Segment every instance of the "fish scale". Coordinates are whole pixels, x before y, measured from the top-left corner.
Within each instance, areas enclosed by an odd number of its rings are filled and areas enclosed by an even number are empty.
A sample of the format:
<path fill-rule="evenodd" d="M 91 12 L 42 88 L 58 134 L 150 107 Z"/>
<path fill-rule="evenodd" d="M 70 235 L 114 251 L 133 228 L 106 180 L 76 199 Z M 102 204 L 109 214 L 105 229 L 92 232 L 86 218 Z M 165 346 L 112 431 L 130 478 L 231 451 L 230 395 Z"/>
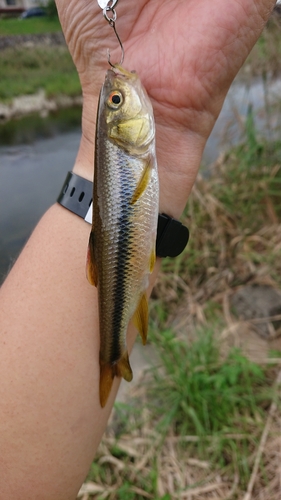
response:
<path fill-rule="evenodd" d="M 132 375 L 126 343 L 126 335 L 129 322 L 133 319 L 145 343 L 146 339 L 148 315 L 145 291 L 148 285 L 148 276 L 152 270 L 155 259 L 155 248 L 158 214 L 158 179 L 155 152 L 153 112 L 149 99 L 136 74 L 128 72 L 117 66 L 115 71 L 109 70 L 101 92 L 97 119 L 93 205 L 93 224 L 89 244 L 87 275 L 91 283 L 98 287 L 100 342 L 100 402 L 103 407 L 106 402 L 115 376 L 121 376 L 130 382 Z M 120 96 L 120 106 L 113 101 L 111 95 Z"/>

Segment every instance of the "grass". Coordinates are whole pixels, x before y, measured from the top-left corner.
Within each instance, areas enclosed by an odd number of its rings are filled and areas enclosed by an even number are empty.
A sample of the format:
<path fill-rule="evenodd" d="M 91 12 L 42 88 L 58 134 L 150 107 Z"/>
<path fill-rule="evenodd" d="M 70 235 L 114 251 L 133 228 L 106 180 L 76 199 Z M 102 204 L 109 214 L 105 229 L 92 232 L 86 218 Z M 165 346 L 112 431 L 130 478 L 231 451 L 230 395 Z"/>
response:
<path fill-rule="evenodd" d="M 26 47 L 20 45 L 0 51 L 0 72 L 1 76 L 0 85 L 0 102 L 9 103 L 15 97 L 21 95 L 32 94 L 36 93 L 40 90 L 44 90 L 47 97 L 55 97 L 61 95 L 74 96 L 81 95 L 81 88 L 77 72 L 67 48 L 65 45 L 58 46 L 54 47 L 45 45 L 38 44 Z M 0 36 L 27 35 L 32 35 L 57 32 L 61 32 L 61 28 L 58 18 L 54 18 L 42 17 L 23 20 L 17 19 L 0 19 Z"/>
<path fill-rule="evenodd" d="M 50 18 L 46 16 L 46 17 L 31 18 L 22 20 L 18 18 L 16 19 L 12 18 L 8 19 L 0 19 L 0 36 L 26 35 L 31 34 L 35 34 L 52 33 L 61 31 L 61 27 L 58 18 Z"/>
<path fill-rule="evenodd" d="M 85 485 L 79 495 L 83 500 L 96 499 L 143 500 L 147 498 L 167 500 L 190 499 L 239 500 L 280 499 L 279 471 L 281 402 L 280 381 L 280 350 L 267 352 L 263 344 L 263 361 L 254 361 L 243 352 L 244 340 L 252 332 L 245 322 L 236 319 L 231 309 L 229 298 L 236 288 L 251 283 L 266 283 L 280 289 L 281 283 L 281 206 L 279 193 L 281 181 L 281 141 L 268 143 L 260 139 L 255 128 L 255 120 L 250 109 L 245 127 L 245 142 L 234 148 L 218 160 L 209 179 L 199 178 L 188 201 L 183 220 L 190 227 L 191 239 L 184 253 L 176 259 L 165 259 L 151 302 L 151 320 L 149 337 L 159 356 L 159 363 L 144 375 L 141 385 L 133 391 L 127 404 L 116 404 L 113 420 L 101 444 Z M 259 343 L 255 333 L 254 342 Z"/>
<path fill-rule="evenodd" d="M 271 17 L 267 25 L 255 46 L 249 56 L 242 70 L 241 74 L 248 79 L 249 75 L 254 76 L 264 76 L 268 73 L 274 76 L 280 73 L 281 67 L 280 55 L 281 53 L 281 42 L 279 34 L 280 35 L 281 17 L 276 15 Z"/>
<path fill-rule="evenodd" d="M 19 46 L 18 47 L 7 49 L 1 52 L 0 57 L 0 72 L 1 76 L 0 85 L 0 100 L 6 102 L 19 95 L 30 94 L 36 93 L 39 89 L 44 89 L 47 96 L 52 97 L 61 94 L 72 96 L 80 95 L 81 93 L 79 78 L 69 52 L 65 46 L 54 47 L 37 46 L 30 49 Z"/>
<path fill-rule="evenodd" d="M 186 250 L 176 259 L 164 259 L 158 281 L 152 294 L 149 338 L 159 356 L 159 363 L 145 374 L 140 385 L 132 391 L 127 404 L 116 403 L 114 417 L 100 446 L 86 482 L 78 496 L 84 500 L 93 499 L 143 500 L 148 498 L 156 500 L 208 500 L 241 500 L 280 499 L 280 446 L 281 392 L 280 349 L 271 349 L 271 342 L 261 341 L 248 324 L 236 318 L 231 308 L 231 296 L 237 288 L 252 284 L 266 284 L 280 290 L 281 282 L 281 201 L 281 140 L 268 142 L 260 138 L 255 125 L 255 117 L 250 107 L 244 126 L 244 141 L 223 155 L 215 164 L 210 179 L 198 178 L 183 215 L 183 222 L 189 227 L 191 236 Z M 247 340 L 252 338 L 256 345 L 263 342 L 255 360 L 248 355 Z M 266 50 L 260 41 L 259 56 L 265 61 Z"/>
<path fill-rule="evenodd" d="M 186 343 L 176 338 L 170 330 L 161 335 L 161 347 L 159 367 L 154 368 L 143 381 L 145 391 L 140 389 L 128 405 L 116 404 L 114 423 L 103 440 L 87 479 L 88 495 L 82 489 L 80 498 L 139 500 L 150 498 L 154 500 L 189 498 L 212 498 L 224 500 L 231 498 L 241 498 L 250 479 L 255 455 L 259 447 L 264 426 L 271 403 L 277 396 L 272 387 L 276 370 L 251 362 L 236 349 L 231 349 L 225 360 L 221 359 L 220 348 L 213 332 L 210 328 L 207 332 L 199 332 L 196 342 Z M 266 455 L 261 462 L 263 475 L 261 483 L 269 485 L 271 478 Z M 278 427 L 272 430 L 274 440 L 278 435 Z M 153 339 L 158 342 L 160 334 Z M 208 496 L 212 492 L 217 496 Z M 233 492 L 236 496 L 228 496 Z"/>
<path fill-rule="evenodd" d="M 219 348 L 215 344 L 212 330 L 205 329 L 197 332 L 195 343 L 177 339 L 171 330 L 162 332 L 156 337 L 160 346 L 161 360 L 161 365 L 165 366 L 167 381 L 164 387 L 160 371 L 155 373 L 155 383 L 151 391 L 153 401 L 157 402 L 160 412 L 159 416 L 162 422 L 161 427 L 168 428 L 174 420 L 175 431 L 181 435 L 194 434 L 203 437 L 213 433 L 232 432 L 237 428 L 237 411 L 240 419 L 244 415 L 253 416 L 262 397 L 259 390 L 260 386 L 265 386 L 265 376 L 261 367 L 245 358 L 237 349 L 231 349 L 225 360 L 221 361 Z M 263 396 L 264 400 L 268 403 L 269 395 L 267 391 Z"/>

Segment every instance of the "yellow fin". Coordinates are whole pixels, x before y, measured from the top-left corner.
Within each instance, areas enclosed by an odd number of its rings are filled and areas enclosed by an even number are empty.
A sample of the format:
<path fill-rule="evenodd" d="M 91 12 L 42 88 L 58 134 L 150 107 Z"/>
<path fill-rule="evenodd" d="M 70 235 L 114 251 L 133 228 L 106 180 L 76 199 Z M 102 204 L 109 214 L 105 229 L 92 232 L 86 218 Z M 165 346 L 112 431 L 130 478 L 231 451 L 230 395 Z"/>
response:
<path fill-rule="evenodd" d="M 122 377 L 128 382 L 132 381 L 133 375 L 132 370 L 130 364 L 128 355 L 128 351 L 125 351 L 121 358 L 118 361 L 115 366 L 115 372 L 117 376 Z"/>
<path fill-rule="evenodd" d="M 147 187 L 150 177 L 151 172 L 150 163 L 148 162 L 145 166 L 141 177 L 137 186 L 130 202 L 132 204 L 136 203 L 136 202 L 140 197 L 143 193 Z"/>
<path fill-rule="evenodd" d="M 98 275 L 96 266 L 93 257 L 93 253 L 92 248 L 93 242 L 94 236 L 93 238 L 93 234 L 91 231 L 89 242 L 87 254 L 86 273 L 87 278 L 90 284 L 94 286 L 97 286 L 98 280 Z"/>
<path fill-rule="evenodd" d="M 156 251 L 155 246 L 154 246 L 150 256 L 149 266 L 149 270 L 151 274 L 153 270 L 155 265 L 156 259 Z"/>
<path fill-rule="evenodd" d="M 129 352 L 125 351 L 121 358 L 117 362 L 113 364 L 100 364 L 100 401 L 101 407 L 105 406 L 109 396 L 112 387 L 113 381 L 115 376 L 122 377 L 129 382 L 132 380 L 133 376 L 132 370 L 129 361 L 128 353 Z"/>
<path fill-rule="evenodd" d="M 114 365 L 106 364 L 104 365 L 100 365 L 100 383 L 99 387 L 100 401 L 101 407 L 105 406 L 111 390 L 113 382 L 114 376 Z"/>
<path fill-rule="evenodd" d="M 145 345 L 147 340 L 148 324 L 148 303 L 147 298 L 145 292 L 141 297 L 139 304 L 134 314 L 133 319 L 134 324 L 139 332 L 141 336 L 143 345 Z"/>

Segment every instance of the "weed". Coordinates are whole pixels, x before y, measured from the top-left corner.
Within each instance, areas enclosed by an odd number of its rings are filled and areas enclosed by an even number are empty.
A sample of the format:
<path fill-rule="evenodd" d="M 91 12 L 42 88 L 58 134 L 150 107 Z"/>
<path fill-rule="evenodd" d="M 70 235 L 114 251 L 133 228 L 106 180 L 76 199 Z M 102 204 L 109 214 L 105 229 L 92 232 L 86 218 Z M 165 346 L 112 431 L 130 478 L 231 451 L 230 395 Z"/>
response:
<path fill-rule="evenodd" d="M 275 374 L 245 358 L 238 349 L 230 349 L 229 354 L 222 359 L 219 344 L 212 329 L 198 331 L 197 340 L 192 343 L 177 339 L 170 329 L 160 335 L 154 332 L 152 341 L 160 347 L 160 366 L 148 372 L 144 396 L 137 401 L 131 400 L 130 405 L 116 404 L 117 412 L 108 435 L 103 440 L 88 478 L 96 486 L 104 485 L 103 493 L 97 499 L 143 500 L 149 498 L 156 500 L 169 500 L 180 498 L 183 492 L 202 493 L 215 486 L 212 480 L 220 473 L 220 488 L 226 487 L 217 498 L 226 498 L 230 491 L 228 485 L 231 477 L 238 477 L 240 494 L 246 489 L 252 469 L 252 459 L 259 443 L 265 417 L 273 396 L 271 385 Z M 265 483 L 270 481 L 265 463 L 261 462 L 262 477 Z"/>
<path fill-rule="evenodd" d="M 177 434 L 195 434 L 203 437 L 215 433 L 229 433 L 234 432 L 238 424 L 237 419 L 247 419 L 253 423 L 257 411 L 263 413 L 262 409 L 257 405 L 262 401 L 268 401 L 268 397 L 258 389 L 265 386 L 265 375 L 261 367 L 251 362 L 238 351 L 231 351 L 224 362 L 220 362 L 220 355 L 211 330 L 198 331 L 197 340 L 191 344 L 177 339 L 171 331 L 161 332 L 161 345 L 160 349 L 161 363 L 161 370 L 155 370 L 154 375 L 155 383 L 149 393 L 155 402 L 155 409 L 160 409 L 160 413 L 166 415 L 160 419 L 161 429 L 166 429 L 174 424 Z M 163 376 L 167 382 L 163 386 Z"/>
<path fill-rule="evenodd" d="M 74 65 L 70 55 L 66 47 L 62 47 L 56 48 L 40 46 L 28 49 L 19 47 L 4 50 L 0 56 L 0 71 L 1 75 L 0 88 L 0 100 L 4 101 L 8 101 L 19 95 L 36 93 L 39 89 L 44 89 L 47 95 L 51 97 L 59 94 L 63 94 L 73 96 L 82 94 L 79 79 Z"/>
<path fill-rule="evenodd" d="M 51 19 L 47 17 L 32 18 L 22 20 L 20 19 L 0 19 L 0 32 L 1 36 L 5 36 L 22 35 L 31 34 L 52 33 L 61 31 L 61 27 L 58 18 L 54 17 Z"/>
<path fill-rule="evenodd" d="M 249 56 L 241 73 L 246 75 L 247 78 L 250 70 L 251 76 L 260 76 L 268 72 L 271 74 L 275 75 L 279 73 L 281 68 L 280 63 L 281 44 L 280 35 L 280 18 L 272 16 Z"/>

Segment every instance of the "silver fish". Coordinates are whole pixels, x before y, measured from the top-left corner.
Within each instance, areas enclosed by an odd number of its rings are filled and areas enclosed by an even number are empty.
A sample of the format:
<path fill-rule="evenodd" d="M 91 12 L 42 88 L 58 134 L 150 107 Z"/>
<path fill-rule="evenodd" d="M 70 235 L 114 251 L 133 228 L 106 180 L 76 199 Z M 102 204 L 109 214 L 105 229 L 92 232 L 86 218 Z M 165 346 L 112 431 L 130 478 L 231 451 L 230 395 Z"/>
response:
<path fill-rule="evenodd" d="M 126 335 L 129 322 L 132 318 L 145 344 L 147 336 L 148 322 L 148 306 L 146 294 L 149 274 L 152 272 L 156 258 L 155 249 L 159 199 L 159 189 L 155 148 L 155 130 L 152 105 L 136 73 L 127 71 L 118 65 L 108 71 L 101 91 L 97 118 L 96 135 L 94 185 L 93 202 L 93 221 L 89 244 L 87 264 L 87 275 L 90 282 L 98 288 L 100 336 L 100 401 L 102 408 L 106 404 L 115 376 L 121 376 L 129 382 L 133 376 L 129 361 L 126 343 Z"/>

